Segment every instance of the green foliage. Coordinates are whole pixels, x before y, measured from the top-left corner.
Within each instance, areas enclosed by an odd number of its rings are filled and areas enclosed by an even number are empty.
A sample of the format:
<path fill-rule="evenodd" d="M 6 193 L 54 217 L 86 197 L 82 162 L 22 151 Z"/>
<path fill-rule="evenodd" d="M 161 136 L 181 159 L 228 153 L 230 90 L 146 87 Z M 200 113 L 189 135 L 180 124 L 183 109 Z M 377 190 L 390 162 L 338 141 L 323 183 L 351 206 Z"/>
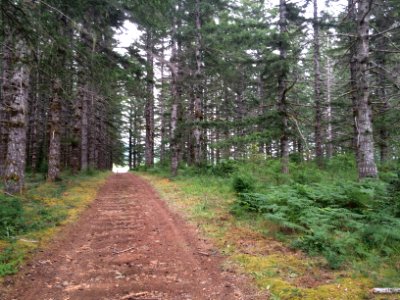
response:
<path fill-rule="evenodd" d="M 253 192 L 255 187 L 254 184 L 254 178 L 253 178 L 250 176 L 241 175 L 237 175 L 237 176 L 233 178 L 233 188 L 236 193 L 241 196 L 245 194 L 243 193 L 249 193 Z"/>
<path fill-rule="evenodd" d="M 233 173 L 237 170 L 237 165 L 235 161 L 233 160 L 226 160 L 219 163 L 212 167 L 211 171 L 213 175 L 220 176 L 227 176 Z"/>
<path fill-rule="evenodd" d="M 399 254 L 400 244 L 400 219 L 393 214 L 392 199 L 388 194 L 387 185 L 381 181 L 365 181 L 360 183 L 356 182 L 347 182 L 328 184 L 312 184 L 308 185 L 298 184 L 268 187 L 267 193 L 245 193 L 240 195 L 235 202 L 232 210 L 236 213 L 251 212 L 263 215 L 267 219 L 279 225 L 283 233 L 290 234 L 291 245 L 312 255 L 323 255 L 332 268 L 337 268 L 350 259 L 364 259 L 376 252 L 381 256 Z"/>
<path fill-rule="evenodd" d="M 11 275 L 16 273 L 20 264 L 22 260 L 22 257 L 16 250 L 14 246 L 10 246 L 0 252 L 0 277 L 6 276 L 7 275 Z"/>
<path fill-rule="evenodd" d="M 0 196 L 0 238 L 8 238 L 14 235 L 23 229 L 23 210 L 21 202 L 19 199 L 5 196 Z"/>
<path fill-rule="evenodd" d="M 31 231 L 39 230 L 44 228 L 57 226 L 66 218 L 67 214 L 63 208 L 59 206 L 48 206 L 39 201 L 31 200 L 26 200 L 15 197 L 8 197 L 2 196 L 0 199 L 0 239 L 9 239 L 21 234 Z"/>

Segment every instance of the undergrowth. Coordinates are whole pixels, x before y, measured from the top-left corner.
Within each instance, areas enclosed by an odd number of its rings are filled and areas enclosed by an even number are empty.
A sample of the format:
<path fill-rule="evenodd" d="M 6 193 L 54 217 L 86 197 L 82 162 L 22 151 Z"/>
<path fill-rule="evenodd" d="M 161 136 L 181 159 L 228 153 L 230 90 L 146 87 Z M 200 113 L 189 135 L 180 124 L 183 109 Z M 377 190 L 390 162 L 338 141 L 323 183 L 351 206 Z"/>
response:
<path fill-rule="evenodd" d="M 280 174 L 280 164 L 278 160 L 261 158 L 256 156 L 247 161 L 228 161 L 212 166 L 205 166 L 199 168 L 181 166 L 178 177 L 170 178 L 169 169 L 161 166 L 146 170 L 148 178 L 179 207 L 190 215 L 208 235 L 213 237 L 224 253 L 237 257 L 236 261 L 250 274 L 255 277 L 260 287 L 269 290 L 280 299 L 329 299 L 320 296 L 324 293 L 338 293 L 338 299 L 344 295 L 342 289 L 337 286 L 353 286 L 353 293 L 347 292 L 349 299 L 358 299 L 368 294 L 368 289 L 375 286 L 397 286 L 400 279 L 400 180 L 398 174 L 398 163 L 394 162 L 380 167 L 380 179 L 358 182 L 354 160 L 351 156 L 342 155 L 333 158 L 326 163 L 324 168 L 320 169 L 313 163 L 290 162 L 290 175 Z M 287 246 L 289 250 L 308 254 L 306 261 L 317 261 L 312 269 L 293 267 L 294 271 L 284 275 L 285 264 L 306 259 L 301 257 L 290 259 L 293 255 L 286 252 L 275 254 L 282 257 L 271 270 L 270 263 L 272 257 L 259 255 L 263 251 L 253 253 L 241 249 L 243 240 L 249 239 L 249 231 L 260 235 L 250 243 L 262 249 L 279 242 Z M 306 288 L 293 278 L 314 277 L 325 277 L 318 272 L 331 274 L 330 285 L 318 284 L 322 289 Z M 265 265 L 264 269 L 259 269 L 259 265 Z M 268 239 L 263 243 L 258 241 L 263 239 Z M 274 285 L 273 281 L 283 283 Z M 154 178 L 163 178 L 160 182 Z M 277 249 L 283 249 L 278 244 Z"/>
<path fill-rule="evenodd" d="M 108 173 L 104 172 L 92 172 L 90 173 L 84 173 L 74 176 L 65 174 L 62 181 L 51 183 L 45 182 L 43 178 L 39 175 L 34 175 L 30 174 L 27 178 L 27 189 L 25 193 L 19 196 L 10 196 L 0 193 L 0 277 L 16 273 L 18 268 L 25 259 L 31 253 L 38 247 L 49 241 L 54 234 L 58 230 L 59 226 L 75 219 L 78 215 L 94 198 L 98 188 L 104 181 Z"/>

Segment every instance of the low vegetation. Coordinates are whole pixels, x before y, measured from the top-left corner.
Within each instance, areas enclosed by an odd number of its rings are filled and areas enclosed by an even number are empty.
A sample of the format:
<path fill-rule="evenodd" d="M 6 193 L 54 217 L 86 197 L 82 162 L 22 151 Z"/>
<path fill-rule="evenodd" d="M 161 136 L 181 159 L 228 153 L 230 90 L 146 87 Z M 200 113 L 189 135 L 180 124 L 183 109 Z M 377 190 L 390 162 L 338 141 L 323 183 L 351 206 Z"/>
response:
<path fill-rule="evenodd" d="M 330 161 L 323 170 L 310 163 L 291 162 L 291 175 L 281 175 L 279 160 L 267 160 L 254 156 L 251 161 L 244 162 L 226 161 L 214 166 L 205 166 L 201 169 L 183 168 L 178 177 L 169 180 L 168 171 L 160 167 L 148 171 L 144 174 L 159 190 L 169 203 L 186 214 L 190 220 L 198 224 L 208 236 L 212 237 L 222 252 L 229 256 L 232 264 L 253 277 L 260 288 L 269 290 L 275 299 L 359 299 L 372 297 L 369 290 L 375 286 L 396 287 L 400 281 L 400 212 L 399 208 L 400 182 L 397 164 L 380 167 L 380 180 L 370 180 L 358 181 L 353 158 L 346 156 L 338 156 Z"/>
<path fill-rule="evenodd" d="M 12 196 L 5 194 L 0 194 L 0 277 L 16 273 L 22 262 L 36 249 L 49 241 L 59 229 L 59 226 L 67 223 L 76 219 L 79 214 L 95 197 L 98 188 L 104 181 L 108 173 L 104 172 L 99 173 L 91 172 L 87 172 L 74 176 L 65 175 L 62 181 L 51 183 L 43 181 L 42 176 L 38 175 L 30 175 L 28 178 L 27 188 L 26 192 L 19 196 Z"/>

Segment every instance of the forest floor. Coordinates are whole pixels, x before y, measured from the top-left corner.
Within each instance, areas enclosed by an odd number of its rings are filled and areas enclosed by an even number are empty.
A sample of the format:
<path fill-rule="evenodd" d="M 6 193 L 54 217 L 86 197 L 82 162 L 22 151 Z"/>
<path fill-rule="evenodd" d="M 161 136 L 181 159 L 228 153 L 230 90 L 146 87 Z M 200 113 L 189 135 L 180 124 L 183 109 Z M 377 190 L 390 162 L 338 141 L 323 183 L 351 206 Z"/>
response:
<path fill-rule="evenodd" d="M 99 191 L 96 199 L 74 224 L 67 225 L 50 245 L 32 258 L 17 275 L 6 278 L 0 290 L 0 300 L 23 299 L 41 300 L 92 299 L 155 299 L 194 299 L 268 299 L 267 295 L 257 294 L 246 277 L 223 268 L 224 259 L 213 245 L 203 237 L 195 227 L 188 224 L 178 215 L 170 211 L 150 185 L 142 179 L 130 173 L 112 175 Z"/>

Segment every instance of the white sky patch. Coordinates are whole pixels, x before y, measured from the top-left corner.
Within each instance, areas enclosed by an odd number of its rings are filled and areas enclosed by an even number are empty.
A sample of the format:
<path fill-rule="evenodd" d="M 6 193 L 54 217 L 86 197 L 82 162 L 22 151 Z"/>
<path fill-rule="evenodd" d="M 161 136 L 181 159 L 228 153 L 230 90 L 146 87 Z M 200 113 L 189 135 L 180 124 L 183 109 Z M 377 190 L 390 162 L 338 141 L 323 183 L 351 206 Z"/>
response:
<path fill-rule="evenodd" d="M 114 164 L 113 167 L 112 172 L 115 173 L 127 173 L 129 170 L 129 166 L 119 166 Z"/>
<path fill-rule="evenodd" d="M 137 25 L 127 20 L 124 23 L 122 28 L 116 33 L 115 38 L 117 39 L 118 43 L 118 44 L 115 50 L 120 54 L 124 54 L 128 51 L 125 49 L 135 42 L 138 41 L 142 33 L 138 28 Z"/>

